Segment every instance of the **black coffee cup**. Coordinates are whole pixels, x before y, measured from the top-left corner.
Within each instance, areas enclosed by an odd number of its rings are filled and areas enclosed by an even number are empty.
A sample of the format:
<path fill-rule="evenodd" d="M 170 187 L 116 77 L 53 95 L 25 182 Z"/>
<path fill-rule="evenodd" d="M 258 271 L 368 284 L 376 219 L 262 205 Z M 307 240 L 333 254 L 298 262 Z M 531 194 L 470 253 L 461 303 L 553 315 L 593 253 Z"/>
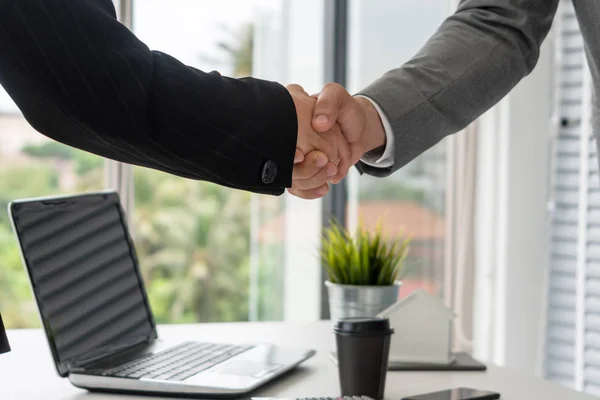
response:
<path fill-rule="evenodd" d="M 384 397 L 385 385 L 391 336 L 394 332 L 387 318 L 358 317 L 339 320 L 334 329 L 336 336 L 338 366 L 341 391 L 341 396 L 368 396 L 374 399 L 379 400 Z"/>

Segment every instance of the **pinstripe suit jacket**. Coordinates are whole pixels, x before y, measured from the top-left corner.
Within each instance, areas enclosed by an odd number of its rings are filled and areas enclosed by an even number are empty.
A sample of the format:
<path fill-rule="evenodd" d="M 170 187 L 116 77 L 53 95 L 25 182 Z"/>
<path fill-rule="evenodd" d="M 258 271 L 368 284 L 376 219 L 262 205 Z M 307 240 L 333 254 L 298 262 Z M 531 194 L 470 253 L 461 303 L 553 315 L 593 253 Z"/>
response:
<path fill-rule="evenodd" d="M 297 119 L 293 101 L 285 88 L 276 83 L 251 78 L 235 79 L 223 77 L 216 73 L 206 73 L 184 65 L 168 55 L 157 51 L 152 51 L 116 20 L 116 13 L 111 0 L 0 0 L 0 82 L 34 128 L 57 141 L 119 161 L 152 168 L 189 178 L 205 180 L 229 187 L 267 194 L 280 194 L 290 185 L 297 134 Z"/>

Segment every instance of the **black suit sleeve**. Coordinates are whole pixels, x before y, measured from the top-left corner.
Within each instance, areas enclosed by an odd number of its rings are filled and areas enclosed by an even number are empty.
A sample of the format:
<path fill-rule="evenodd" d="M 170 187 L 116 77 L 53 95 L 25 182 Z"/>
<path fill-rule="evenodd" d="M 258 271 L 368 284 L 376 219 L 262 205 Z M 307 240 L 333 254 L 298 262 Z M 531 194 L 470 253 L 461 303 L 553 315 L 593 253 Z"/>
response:
<path fill-rule="evenodd" d="M 189 178 L 209 181 L 225 186 L 266 194 L 280 194 L 290 185 L 297 134 L 297 122 L 294 104 L 286 89 L 279 84 L 253 78 L 235 79 L 224 77 L 215 72 L 206 73 L 185 65 L 166 54 L 151 50 L 116 20 L 114 7 L 111 0 L 0 0 L 0 82 L 35 129 L 47 136 L 61 142 L 114 160 L 156 169 Z"/>

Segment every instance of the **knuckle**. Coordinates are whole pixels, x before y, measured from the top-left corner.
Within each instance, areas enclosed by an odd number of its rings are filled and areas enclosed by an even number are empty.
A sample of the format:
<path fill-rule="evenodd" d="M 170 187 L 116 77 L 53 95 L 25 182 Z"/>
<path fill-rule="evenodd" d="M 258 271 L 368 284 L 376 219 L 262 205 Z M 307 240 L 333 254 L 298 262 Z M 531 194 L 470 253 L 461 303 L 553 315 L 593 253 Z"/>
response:
<path fill-rule="evenodd" d="M 342 88 L 340 84 L 333 82 L 328 82 L 330 83 L 326 83 L 323 88 L 323 91 L 332 92 L 336 92 L 340 90 L 340 88 Z"/>

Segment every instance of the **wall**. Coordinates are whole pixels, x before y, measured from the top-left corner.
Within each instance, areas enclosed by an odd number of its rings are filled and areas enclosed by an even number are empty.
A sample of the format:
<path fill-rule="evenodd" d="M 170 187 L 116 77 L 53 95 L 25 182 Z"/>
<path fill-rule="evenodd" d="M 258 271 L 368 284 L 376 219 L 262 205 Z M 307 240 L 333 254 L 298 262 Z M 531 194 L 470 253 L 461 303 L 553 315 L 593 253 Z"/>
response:
<path fill-rule="evenodd" d="M 481 118 L 478 154 L 477 206 L 476 229 L 476 287 L 474 321 L 474 354 L 481 359 L 532 374 L 540 375 L 545 277 L 548 260 L 548 219 L 547 206 L 549 186 L 549 163 L 551 134 L 552 86 L 552 38 L 548 38 L 543 46 L 539 62 L 533 73 L 522 81 L 502 102 Z"/>

